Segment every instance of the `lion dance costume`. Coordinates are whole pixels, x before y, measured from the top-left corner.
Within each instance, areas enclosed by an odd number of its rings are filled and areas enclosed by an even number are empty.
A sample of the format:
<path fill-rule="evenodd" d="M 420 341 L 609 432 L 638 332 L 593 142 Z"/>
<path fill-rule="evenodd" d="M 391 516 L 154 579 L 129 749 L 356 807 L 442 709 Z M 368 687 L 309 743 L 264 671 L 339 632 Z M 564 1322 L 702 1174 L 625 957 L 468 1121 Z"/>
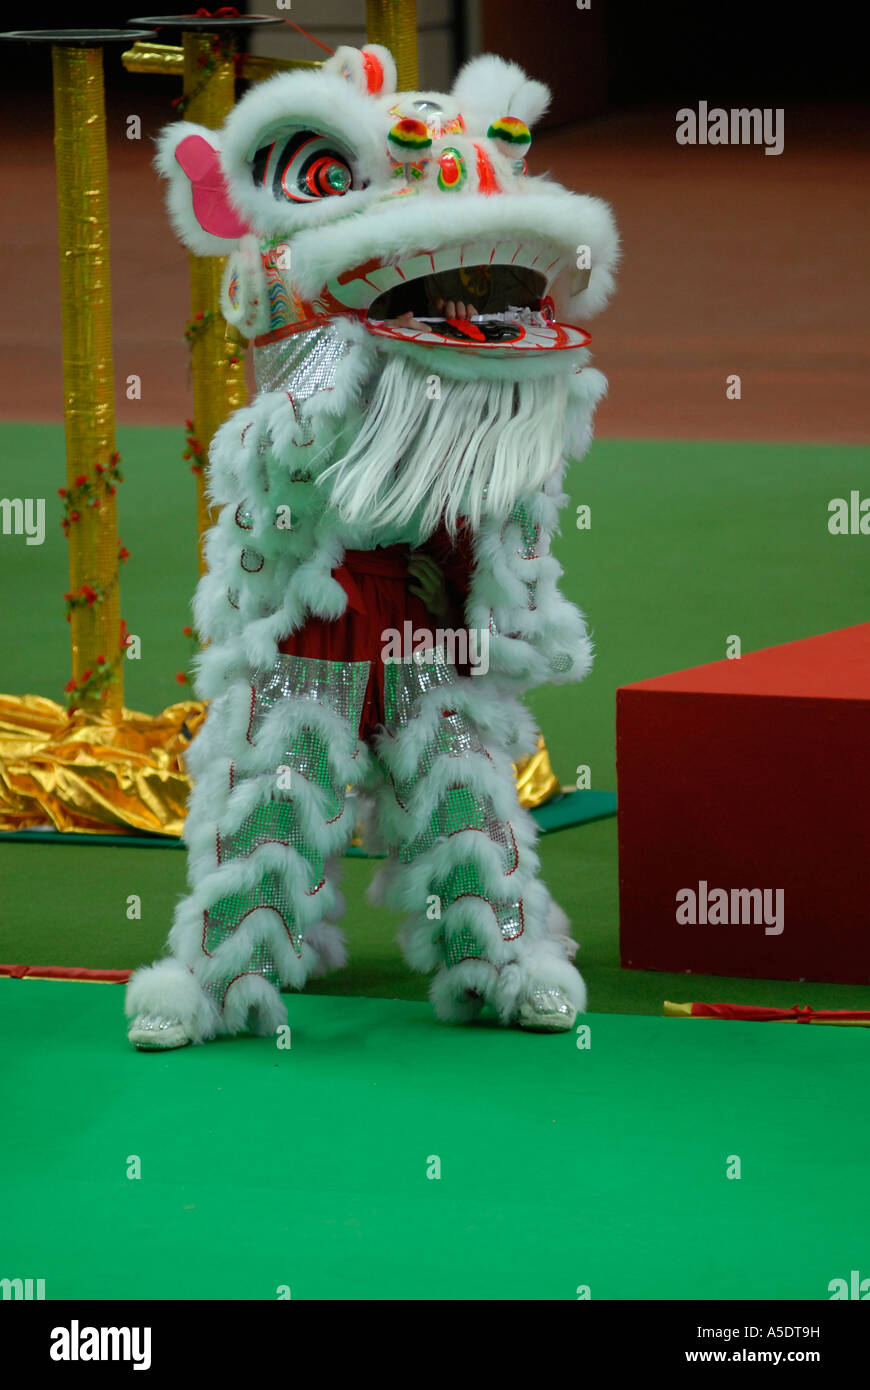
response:
<path fill-rule="evenodd" d="M 537 730 L 517 697 L 536 684 L 583 679 L 592 661 L 585 619 L 556 591 L 560 568 L 551 553 L 565 458 L 584 454 L 605 380 L 589 363 L 585 322 L 610 296 L 618 240 L 608 205 L 526 172 L 529 128 L 546 108 L 550 93 L 513 64 L 488 55 L 467 63 L 449 94 L 395 92 L 395 63 L 385 48 L 341 49 L 320 70 L 277 75 L 243 97 L 219 133 L 181 121 L 164 131 L 157 157 L 175 230 L 193 253 L 228 256 L 222 290 L 224 317 L 253 342 L 257 393 L 217 433 L 210 450 L 210 497 L 220 512 L 206 539 L 207 568 L 193 604 L 203 647 L 196 682 L 210 712 L 187 758 L 194 783 L 186 826 L 189 891 L 177 907 L 166 958 L 133 974 L 126 997 L 131 1041 L 141 1048 L 173 1047 L 248 1030 L 267 1035 L 287 1020 L 280 991 L 345 963 L 337 868 L 363 806 L 374 845 L 387 854 L 372 896 L 403 914 L 402 947 L 411 967 L 433 974 L 430 996 L 439 1019 L 468 1022 L 486 1006 L 504 1023 L 548 1032 L 569 1029 L 586 1002 L 568 922 L 537 875 L 534 822 L 518 804 L 511 761 L 534 749 Z M 420 554 L 439 566 L 453 626 L 429 609 L 408 574 Z"/>

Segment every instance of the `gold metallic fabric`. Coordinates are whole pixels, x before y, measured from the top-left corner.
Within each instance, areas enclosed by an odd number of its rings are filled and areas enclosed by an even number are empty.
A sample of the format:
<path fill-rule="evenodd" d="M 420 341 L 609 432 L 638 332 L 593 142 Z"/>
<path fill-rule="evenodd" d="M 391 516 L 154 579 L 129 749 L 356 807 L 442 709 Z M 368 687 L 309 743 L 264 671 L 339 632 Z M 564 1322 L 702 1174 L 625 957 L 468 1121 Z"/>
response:
<path fill-rule="evenodd" d="M 154 717 L 126 709 L 70 712 L 45 697 L 0 695 L 0 831 L 13 831 L 51 824 L 56 830 L 81 832 L 144 831 L 181 836 L 190 786 L 181 758 L 205 718 L 206 705 L 195 701 L 178 702 Z M 559 790 L 542 740 L 540 751 L 517 768 L 520 803 L 527 808 L 539 805 Z"/>
<path fill-rule="evenodd" d="M 531 809 L 540 805 L 561 791 L 560 783 L 553 771 L 543 737 L 539 733 L 537 751 L 529 757 L 514 764 L 514 772 L 520 805 L 526 809 Z"/>
<path fill-rule="evenodd" d="M 663 1006 L 663 1014 L 667 1017 L 692 1017 L 692 1002 L 682 1002 L 664 1001 Z"/>
<path fill-rule="evenodd" d="M 77 475 L 96 479 L 95 464 L 107 465 L 115 447 L 110 281 L 108 245 L 108 180 L 102 52 L 99 48 L 54 46 L 52 51 L 61 292 L 62 346 L 67 487 L 72 488 Z M 74 609 L 71 615 L 72 675 L 77 682 L 84 671 L 96 669 L 99 654 L 109 663 L 118 653 L 120 642 L 116 498 L 105 493 L 96 507 L 86 507 L 69 529 L 69 574 L 72 593 L 86 583 L 105 594 L 103 601 Z M 117 679 L 110 684 L 101 706 L 119 710 L 124 702 L 120 662 Z"/>
<path fill-rule="evenodd" d="M 197 702 L 179 702 L 154 717 L 125 709 L 68 713 L 65 708 L 44 697 L 0 695 L 0 830 L 12 831 L 51 824 L 56 830 L 81 832 L 144 831 L 180 836 L 184 821 L 190 783 L 180 759 L 205 717 L 205 707 Z"/>
<path fill-rule="evenodd" d="M 191 321 L 201 314 L 207 316 L 202 330 L 195 335 L 191 349 L 194 433 L 206 452 L 217 429 L 232 412 L 244 405 L 246 394 L 243 351 L 239 352 L 238 361 L 231 365 L 220 307 L 220 289 L 224 258 L 202 257 L 191 254 L 189 260 Z M 217 37 L 211 34 L 185 31 L 183 35 L 183 56 L 184 92 L 188 99 L 184 118 L 216 130 L 222 125 L 235 103 L 235 77 L 232 57 L 216 52 Z M 202 547 L 205 532 L 214 520 L 207 503 L 205 472 L 195 474 L 197 490 L 197 527 L 200 574 L 206 570 Z M 210 73 L 199 62 L 200 57 L 206 59 Z"/>
<path fill-rule="evenodd" d="M 367 40 L 371 43 L 376 43 L 389 48 L 397 64 L 397 85 L 399 90 L 416 90 L 419 86 L 417 52 L 416 0 L 367 0 L 366 7 Z"/>

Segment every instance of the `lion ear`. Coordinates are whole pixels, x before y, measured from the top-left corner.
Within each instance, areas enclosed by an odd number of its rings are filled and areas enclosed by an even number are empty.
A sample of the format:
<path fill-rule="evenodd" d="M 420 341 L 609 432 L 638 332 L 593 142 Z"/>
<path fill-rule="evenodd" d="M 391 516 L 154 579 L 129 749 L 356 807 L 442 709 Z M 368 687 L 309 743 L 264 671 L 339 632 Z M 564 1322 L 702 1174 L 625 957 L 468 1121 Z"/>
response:
<path fill-rule="evenodd" d="M 237 213 L 230 200 L 220 161 L 219 133 L 188 122 L 177 122 L 164 129 L 159 138 L 155 166 L 167 182 L 167 204 L 172 225 L 183 244 L 197 254 L 205 256 L 223 256 L 233 249 L 240 237 L 251 230 L 248 223 Z"/>
<path fill-rule="evenodd" d="M 323 65 L 323 70 L 335 73 L 349 82 L 359 91 L 375 96 L 394 94 L 397 87 L 397 72 L 395 62 L 388 48 L 372 44 L 359 49 L 344 45 L 336 49 L 334 54 Z"/>
<path fill-rule="evenodd" d="M 517 64 L 491 54 L 483 54 L 471 59 L 461 69 L 454 84 L 452 93 L 462 111 L 474 109 L 484 114 L 489 121 L 506 116 L 516 116 L 529 127 L 533 126 L 547 110 L 551 99 L 551 92 L 543 83 L 529 78 Z"/>

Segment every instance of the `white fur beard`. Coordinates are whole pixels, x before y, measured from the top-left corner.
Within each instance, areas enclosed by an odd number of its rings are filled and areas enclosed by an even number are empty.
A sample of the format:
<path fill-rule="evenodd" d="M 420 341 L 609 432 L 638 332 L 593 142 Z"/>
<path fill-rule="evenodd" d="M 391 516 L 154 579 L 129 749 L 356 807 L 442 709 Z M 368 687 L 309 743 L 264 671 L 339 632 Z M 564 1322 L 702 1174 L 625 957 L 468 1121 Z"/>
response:
<path fill-rule="evenodd" d="M 398 353 L 385 359 L 360 432 L 345 455 L 322 474 L 319 482 L 331 483 L 331 501 L 348 522 L 374 528 L 408 527 L 423 507 L 419 538 L 430 536 L 442 520 L 452 534 L 461 516 L 476 530 L 483 516 L 506 517 L 520 494 L 539 489 L 560 465 L 565 437 L 569 372 L 518 381 L 493 379 L 461 380 L 434 376 Z M 436 382 L 439 393 L 430 395 Z"/>

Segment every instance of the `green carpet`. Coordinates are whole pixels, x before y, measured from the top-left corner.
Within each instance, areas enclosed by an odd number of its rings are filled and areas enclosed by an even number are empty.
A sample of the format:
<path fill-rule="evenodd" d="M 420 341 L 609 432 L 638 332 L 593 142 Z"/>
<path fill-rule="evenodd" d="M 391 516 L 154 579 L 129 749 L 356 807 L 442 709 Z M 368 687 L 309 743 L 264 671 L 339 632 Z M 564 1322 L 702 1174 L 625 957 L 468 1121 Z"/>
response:
<path fill-rule="evenodd" d="M 381 1001 L 291 997 L 292 1047 L 282 1051 L 270 1040 L 237 1038 L 163 1056 L 136 1054 L 123 1039 L 120 990 L 114 987 L 0 980 L 0 1044 L 5 1061 L 0 1088 L 5 1138 L 0 1154 L 2 1273 L 45 1278 L 47 1298 L 274 1299 L 283 1285 L 294 1299 L 567 1300 L 586 1285 L 593 1299 L 827 1299 L 829 1280 L 864 1266 L 870 1205 L 864 1159 L 870 1139 L 867 1107 L 854 1103 L 866 1085 L 866 1031 L 588 1016 L 590 1048 L 579 1050 L 574 1036 L 548 1038 L 483 1026 L 459 1029 L 437 1024 L 425 1006 Z M 742 1176 L 725 1176 L 737 1157 Z M 138 1157 L 141 1177 L 126 1176 Z"/>

